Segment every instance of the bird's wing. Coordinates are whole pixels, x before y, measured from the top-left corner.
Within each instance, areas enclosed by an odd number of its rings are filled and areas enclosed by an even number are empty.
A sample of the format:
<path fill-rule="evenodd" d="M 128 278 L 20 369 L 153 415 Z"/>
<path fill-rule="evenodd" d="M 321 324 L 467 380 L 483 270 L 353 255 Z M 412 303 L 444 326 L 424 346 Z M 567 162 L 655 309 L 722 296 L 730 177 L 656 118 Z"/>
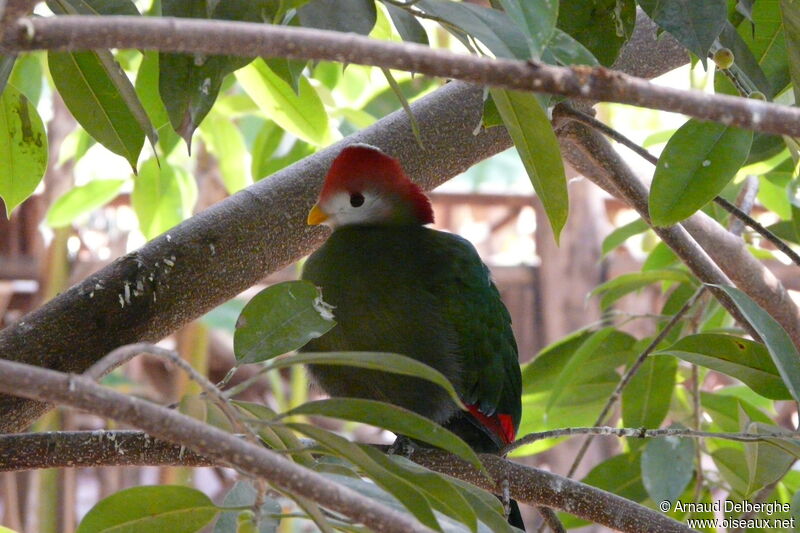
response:
<path fill-rule="evenodd" d="M 437 248 L 430 256 L 436 258 L 437 265 L 433 265 L 436 273 L 429 281 L 428 288 L 441 303 L 445 317 L 455 329 L 463 366 L 463 399 L 474 416 L 486 425 L 499 424 L 504 437 L 513 436 L 521 418 L 521 378 L 517 347 L 511 326 L 511 317 L 503 302 L 486 266 L 470 242 L 456 235 L 430 230 L 435 233 L 431 243 Z M 509 415 L 513 431 L 508 431 Z"/>

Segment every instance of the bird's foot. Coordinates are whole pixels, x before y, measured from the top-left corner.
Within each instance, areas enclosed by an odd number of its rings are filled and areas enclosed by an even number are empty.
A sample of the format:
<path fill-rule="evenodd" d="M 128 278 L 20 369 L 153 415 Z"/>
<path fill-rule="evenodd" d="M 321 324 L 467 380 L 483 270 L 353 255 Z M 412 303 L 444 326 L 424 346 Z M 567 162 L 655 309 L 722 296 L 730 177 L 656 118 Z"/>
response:
<path fill-rule="evenodd" d="M 415 445 L 411 439 L 405 436 L 399 435 L 389 449 L 387 453 L 391 455 L 399 455 L 404 457 L 409 460 L 415 451 Z"/>
<path fill-rule="evenodd" d="M 501 498 L 502 506 L 503 504 L 505 518 L 508 519 L 509 515 L 511 511 L 510 484 L 508 479 L 503 479 L 501 483 L 501 490 L 502 488 Z"/>

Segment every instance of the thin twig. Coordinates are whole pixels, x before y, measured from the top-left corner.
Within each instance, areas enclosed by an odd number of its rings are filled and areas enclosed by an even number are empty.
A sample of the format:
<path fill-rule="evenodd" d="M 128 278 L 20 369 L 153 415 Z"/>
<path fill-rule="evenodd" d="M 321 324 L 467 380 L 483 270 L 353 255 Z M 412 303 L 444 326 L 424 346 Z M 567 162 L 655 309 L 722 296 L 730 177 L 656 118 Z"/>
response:
<path fill-rule="evenodd" d="M 565 533 L 566 531 L 563 525 L 557 515 L 552 509 L 548 507 L 541 506 L 536 508 L 537 509 L 543 520 L 546 525 L 550 528 L 553 533 Z"/>
<path fill-rule="evenodd" d="M 699 431 L 701 426 L 701 397 L 699 373 L 699 369 L 697 364 L 693 363 L 691 367 L 692 399 L 692 416 L 693 430 Z M 695 446 L 695 492 L 694 501 L 699 501 L 698 499 L 702 491 L 703 480 L 702 457 L 702 451 L 700 446 Z"/>
<path fill-rule="evenodd" d="M 205 393 L 222 412 L 237 432 L 243 434 L 248 441 L 257 446 L 262 444 L 261 439 L 251 426 L 245 423 L 239 413 L 230 403 L 217 386 L 197 371 L 174 351 L 162 348 L 156 345 L 145 343 L 137 343 L 117 348 L 91 366 L 84 374 L 96 381 L 117 367 L 138 356 L 146 353 L 161 358 L 182 370 L 203 389 Z M 263 479 L 255 477 L 254 482 L 256 490 L 254 512 L 258 515 L 266 496 L 267 486 Z"/>
<path fill-rule="evenodd" d="M 528 434 L 508 446 L 506 450 L 512 450 L 524 445 L 530 444 L 541 440 L 579 435 L 604 436 L 610 436 L 630 438 L 656 438 L 673 437 L 700 438 L 715 438 L 740 442 L 768 442 L 772 440 L 795 440 L 800 438 L 800 431 L 791 431 L 760 433 L 711 432 L 691 429 L 675 428 L 648 429 L 642 428 L 620 428 L 608 426 L 596 426 L 594 427 L 585 427 L 565 428 Z"/>
<path fill-rule="evenodd" d="M 626 386 L 639 369 L 646 359 L 650 355 L 690 309 L 705 290 L 705 286 L 701 286 L 685 303 L 644 350 L 639 355 L 635 361 L 623 376 L 598 416 L 594 425 L 599 426 L 603 424 L 612 407 L 616 404 Z M 583 443 L 568 472 L 567 477 L 572 477 L 583 458 L 592 440 L 590 435 Z M 520 446 L 519 440 L 505 448 L 502 453 L 508 453 L 508 450 Z"/>
<path fill-rule="evenodd" d="M 66 468 L 121 465 L 138 466 L 180 465 L 181 457 L 193 466 L 224 465 L 228 463 L 213 456 L 197 456 L 189 451 L 199 443 L 194 442 L 182 452 L 182 446 L 161 440 L 139 431 L 105 431 L 99 439 L 98 432 L 86 431 L 0 435 L 0 471 L 9 469 L 4 461 L 7 451 L 18 455 L 23 448 L 45 453 L 33 453 L 27 468 L 61 467 Z M 531 505 L 542 505 L 559 510 L 565 510 L 579 517 L 621 531 L 641 533 L 641 524 L 648 524 L 652 531 L 690 533 L 692 530 L 662 514 L 610 493 L 543 470 L 517 464 L 492 454 L 481 454 L 480 457 L 494 480 L 509 475 L 511 496 L 519 502 Z M 498 492 L 499 487 L 473 466 L 449 453 L 434 449 L 416 448 L 409 459 L 424 467 L 467 482 L 489 491 Z M 389 446 L 375 445 L 376 449 L 386 452 Z M 152 448 L 162 450 L 159 454 L 149 453 Z M 217 444 L 228 447 L 228 439 Z M 130 398 L 120 395 L 126 404 Z M 0 383 L 4 382 L 4 374 L 0 374 Z M 192 420 L 191 428 L 200 424 Z M 110 405 L 103 401 L 102 410 Z M 54 442 L 58 450 L 53 454 Z M 127 404 L 120 406 L 127 411 Z M 176 427 L 177 434 L 183 427 Z M 142 400 L 132 399 L 136 404 Z"/>
<path fill-rule="evenodd" d="M 220 390 L 209 380 L 198 372 L 175 352 L 149 343 L 137 343 L 117 348 L 91 366 L 84 375 L 96 381 L 117 367 L 139 355 L 148 354 L 158 357 L 172 364 L 187 373 L 189 377 L 199 385 L 216 406 L 217 405 L 236 430 L 248 436 L 249 440 L 256 445 L 261 445 L 261 440 L 251 428 L 242 422 L 242 418 L 237 411 L 233 408 Z"/>
<path fill-rule="evenodd" d="M 69 406 L 123 422 L 142 429 L 153 436 L 182 445 L 207 458 L 230 465 L 256 478 L 263 478 L 281 489 L 307 497 L 328 508 L 376 530 L 389 530 L 399 533 L 414 531 L 428 533 L 432 531 L 409 516 L 332 481 L 306 468 L 300 466 L 259 445 L 255 445 L 224 431 L 148 401 L 119 393 L 96 384 L 93 380 L 79 375 L 63 373 L 0 359 L 0 392 Z"/>
<path fill-rule="evenodd" d="M 658 159 L 647 150 L 625 136 L 621 133 L 589 115 L 564 104 L 560 104 L 557 108 L 559 114 L 598 130 L 605 135 L 630 149 L 652 164 L 657 165 Z M 716 196 L 713 201 L 732 215 L 761 235 L 770 242 L 779 250 L 788 256 L 796 265 L 800 266 L 800 255 L 776 235 L 746 213 L 721 196 Z"/>
<path fill-rule="evenodd" d="M 718 205 L 733 215 L 740 219 L 746 224 L 774 245 L 780 251 L 789 257 L 793 263 L 800 266 L 800 255 L 772 232 L 766 228 L 750 216 L 740 212 L 733 204 L 721 197 L 716 197 L 714 200 Z"/>

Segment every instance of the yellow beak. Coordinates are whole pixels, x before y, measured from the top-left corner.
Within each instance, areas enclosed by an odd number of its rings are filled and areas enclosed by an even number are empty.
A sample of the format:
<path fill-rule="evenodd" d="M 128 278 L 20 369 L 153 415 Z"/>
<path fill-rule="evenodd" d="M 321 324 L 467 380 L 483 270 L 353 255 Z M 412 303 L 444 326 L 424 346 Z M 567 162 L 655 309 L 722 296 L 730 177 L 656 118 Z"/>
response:
<path fill-rule="evenodd" d="M 307 218 L 307 225 L 318 225 L 323 223 L 330 217 L 322 209 L 318 204 L 315 204 L 310 211 Z"/>

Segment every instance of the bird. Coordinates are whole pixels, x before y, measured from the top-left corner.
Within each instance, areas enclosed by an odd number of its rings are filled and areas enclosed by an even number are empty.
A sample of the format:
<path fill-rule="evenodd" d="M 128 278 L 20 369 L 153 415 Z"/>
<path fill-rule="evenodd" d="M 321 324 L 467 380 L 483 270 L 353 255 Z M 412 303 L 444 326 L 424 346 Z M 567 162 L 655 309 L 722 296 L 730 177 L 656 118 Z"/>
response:
<path fill-rule="evenodd" d="M 428 418 L 456 434 L 479 453 L 497 453 L 514 440 L 521 418 L 521 377 L 517 346 L 511 326 L 511 318 L 487 267 L 472 244 L 461 236 L 427 227 L 435 221 L 431 203 L 421 188 L 407 177 L 399 161 L 373 146 L 353 143 L 343 148 L 333 161 L 326 176 L 317 201 L 306 218 L 309 225 L 327 225 L 333 230 L 325 242 L 305 260 L 301 277 L 320 288 L 323 300 L 332 307 L 337 326 L 305 345 L 302 352 L 366 351 L 400 353 L 433 367 L 449 379 L 468 410 L 462 410 L 441 387 L 425 380 L 376 370 L 329 365 L 308 365 L 312 380 L 330 396 L 379 400 L 402 407 Z M 518 507 L 512 499 L 509 523 L 524 529 Z"/>

